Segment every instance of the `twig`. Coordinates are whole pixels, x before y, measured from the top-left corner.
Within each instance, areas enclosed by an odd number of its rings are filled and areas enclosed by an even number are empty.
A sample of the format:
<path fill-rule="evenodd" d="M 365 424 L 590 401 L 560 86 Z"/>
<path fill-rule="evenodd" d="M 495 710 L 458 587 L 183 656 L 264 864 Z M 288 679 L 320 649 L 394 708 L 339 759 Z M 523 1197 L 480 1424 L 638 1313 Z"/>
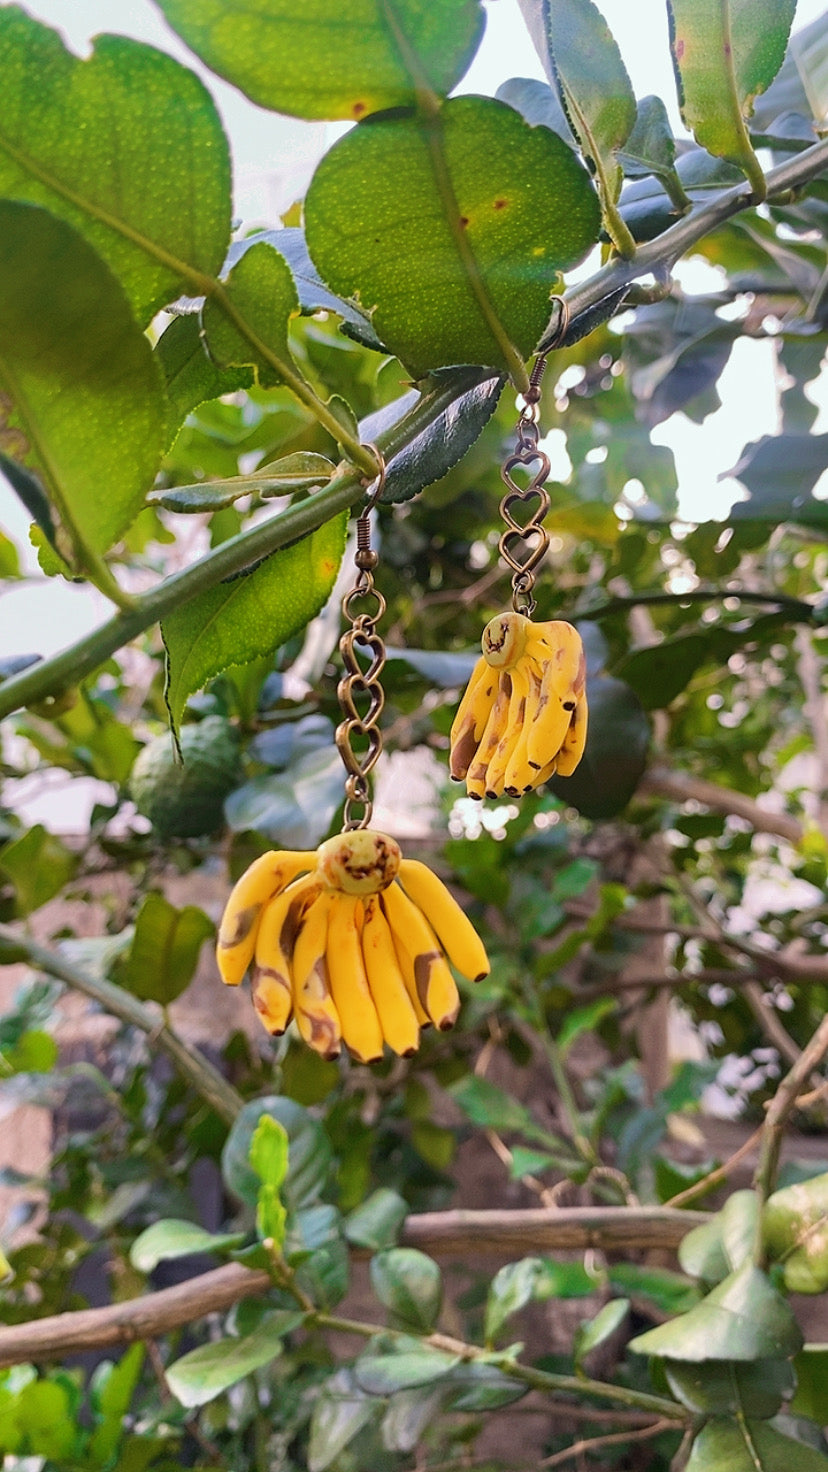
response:
<path fill-rule="evenodd" d="M 801 1056 L 801 1050 L 782 1024 L 762 987 L 756 981 L 746 981 L 741 983 L 739 990 L 750 1010 L 770 1042 L 789 1066 L 795 1066 Z"/>
<path fill-rule="evenodd" d="M 32 968 L 51 976 L 94 1000 L 106 1011 L 150 1036 L 154 1045 L 166 1053 L 191 1085 L 227 1124 L 233 1123 L 244 1103 L 242 1096 L 213 1066 L 194 1045 L 184 1043 L 160 1018 L 157 1013 L 112 982 L 94 977 L 9 926 L 0 925 L 0 941 L 26 953 L 26 960 Z"/>
<path fill-rule="evenodd" d="M 538 1467 L 551 1468 L 562 1466 L 567 1462 L 585 1454 L 595 1452 L 614 1445 L 624 1445 L 634 1442 L 641 1442 L 651 1439 L 665 1431 L 673 1431 L 677 1429 L 674 1421 L 662 1419 L 645 1427 L 581 1440 L 575 1443 L 569 1448 L 541 1460 Z"/>
<path fill-rule="evenodd" d="M 674 1211 L 662 1207 L 626 1208 L 583 1208 L 471 1211 L 461 1210 L 413 1215 L 405 1223 L 400 1237 L 404 1245 L 419 1247 L 437 1257 L 526 1254 L 534 1251 L 599 1249 L 614 1250 L 658 1248 L 675 1250 L 688 1230 L 710 1219 L 706 1213 Z M 270 1274 L 231 1263 L 170 1288 L 104 1307 L 52 1316 L 0 1328 L 0 1368 L 25 1361 L 47 1361 L 89 1348 L 104 1347 L 157 1337 L 212 1312 L 225 1310 L 243 1298 L 261 1296 L 273 1286 Z"/>
<path fill-rule="evenodd" d="M 744 1157 L 750 1153 L 761 1141 L 763 1126 L 760 1126 L 722 1165 L 716 1168 L 703 1178 L 668 1200 L 665 1204 L 674 1209 L 682 1207 L 699 1197 L 707 1194 L 727 1178 Z"/>
<path fill-rule="evenodd" d="M 790 1072 L 783 1078 L 769 1104 L 763 1128 L 760 1155 L 753 1183 L 763 1203 L 774 1191 L 785 1126 L 789 1117 L 797 1106 L 798 1099 L 813 1070 L 818 1066 L 828 1051 L 828 1015 L 822 1021 Z M 761 1238 L 757 1243 L 757 1261 L 763 1261 Z"/>

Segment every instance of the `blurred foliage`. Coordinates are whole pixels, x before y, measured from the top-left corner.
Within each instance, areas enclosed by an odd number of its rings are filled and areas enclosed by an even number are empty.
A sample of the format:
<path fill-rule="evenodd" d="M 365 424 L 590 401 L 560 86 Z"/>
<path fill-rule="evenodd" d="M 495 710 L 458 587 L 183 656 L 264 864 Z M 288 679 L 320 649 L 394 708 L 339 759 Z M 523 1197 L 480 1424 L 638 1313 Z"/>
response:
<path fill-rule="evenodd" d="M 9 93 L 0 127 L 3 286 L 0 290 L 0 466 L 30 517 L 44 575 L 87 577 L 122 606 L 123 640 L 95 661 L 2 659 L 0 685 L 34 677 L 38 692 L 4 724 L 0 826 L 0 963 L 21 966 L 21 988 L 0 1021 L 2 1108 L 39 1103 L 54 1120 L 51 1160 L 2 1174 L 17 1203 L 0 1227 L 0 1316 L 5 1326 L 161 1289 L 229 1258 L 272 1273 L 272 1289 L 143 1348 L 0 1371 L 0 1457 L 9 1472 L 160 1472 L 217 1466 L 240 1472 L 524 1468 L 592 1439 L 601 1465 L 652 1472 L 828 1468 L 825 1344 L 803 1344 L 786 1292 L 825 1294 L 828 1144 L 734 1192 L 699 1128 L 708 1103 L 758 1124 L 782 1074 L 819 1027 L 828 1005 L 825 674 L 828 434 L 814 433 L 827 327 L 826 175 L 715 220 L 692 248 L 713 269 L 708 289 L 690 293 L 666 246 L 651 288 L 598 291 L 548 361 L 538 413 L 558 460 L 537 616 L 577 622 L 588 653 L 591 729 L 582 769 L 515 803 L 472 804 L 444 781 L 449 726 L 485 625 L 508 597 L 497 551 L 501 464 L 516 417 L 506 379 L 542 332 L 559 271 L 592 244 L 610 279 L 609 247 L 653 241 L 747 177 L 760 197 L 759 146 L 779 161 L 805 152 L 824 122 L 825 17 L 788 40 L 788 0 L 734 5 L 733 57 L 708 24 L 732 8 L 695 0 L 670 4 L 682 113 L 696 140 L 673 139 L 661 98 L 635 99 L 619 49 L 592 0 L 521 0 L 551 84 L 512 78 L 494 101 L 445 100 L 475 52 L 483 14 L 477 0 L 398 0 L 402 53 L 353 0 L 318 5 L 312 67 L 292 0 L 271 0 L 270 28 L 232 0 L 162 0 L 164 15 L 209 66 L 263 105 L 319 118 L 370 118 L 332 146 L 311 185 L 306 222 L 230 238 L 229 165 L 218 113 L 195 74 L 151 47 L 108 36 L 83 63 L 18 6 L 0 5 L 0 63 Z M 421 820 L 405 849 L 426 855 L 454 887 L 490 950 L 491 976 L 465 993 L 455 1031 L 425 1034 L 418 1055 L 373 1066 L 323 1062 L 291 1033 L 277 1041 L 188 1019 L 188 988 L 215 928 L 214 877 L 224 889 L 267 847 L 312 848 L 340 823 L 343 773 L 334 741 L 346 498 L 327 505 L 360 444 L 378 438 L 396 448 L 374 518 L 388 655 L 379 797 L 393 821 Z M 402 1239 L 408 1215 L 470 1204 L 493 1206 L 713 1206 L 682 1244 L 678 1270 L 644 1250 L 517 1254 L 497 1269 L 475 1249 L 444 1264 Z M 718 384 L 737 342 L 760 342 L 775 367 L 780 429 L 744 446 L 734 468 L 742 499 L 696 525 L 658 427 L 678 412 L 701 424 L 720 406 Z M 185 766 L 162 744 L 165 791 L 189 792 L 187 760 L 217 727 L 230 738 L 232 759 L 192 774 L 209 819 L 171 823 L 168 795 L 136 812 L 129 775 L 175 714 Z M 60 964 L 78 967 L 108 1018 L 101 1045 L 65 1048 L 60 1031 Z M 532 1388 L 550 1397 L 537 1448 L 523 1457 L 516 1411 L 505 1461 L 489 1428 Z M 82 834 L 22 816 L 59 780 L 90 813 Z M 239 1093 L 231 1128 L 198 1073 L 201 1051 Z M 632 1410 L 653 1415 L 653 1436 L 605 1443 Z M 27 559 L 0 531 L 0 569 L 13 594 Z M 493 233 L 524 185 L 544 210 Z M 803 1132 L 825 1133 L 824 1095 L 796 1112 Z M 159 1042 L 161 1025 L 182 1030 L 191 1069 Z M 31 934 L 50 942 L 57 970 L 31 965 Z M 165 642 L 142 615 L 162 590 Z M 343 1316 L 364 1342 L 330 1338 Z M 498 273 L 512 250 L 521 289 Z M 693 1045 L 674 1057 L 679 1018 Z M 353 1252 L 370 1253 L 366 1287 Z"/>

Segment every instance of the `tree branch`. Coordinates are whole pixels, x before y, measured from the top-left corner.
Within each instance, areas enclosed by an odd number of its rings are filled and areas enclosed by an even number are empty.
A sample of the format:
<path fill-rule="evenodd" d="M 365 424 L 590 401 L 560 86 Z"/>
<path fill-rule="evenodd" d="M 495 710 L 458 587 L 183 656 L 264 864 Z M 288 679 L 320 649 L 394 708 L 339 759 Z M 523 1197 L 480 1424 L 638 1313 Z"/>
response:
<path fill-rule="evenodd" d="M 438 1256 L 494 1254 L 498 1255 L 553 1250 L 676 1248 L 688 1230 L 709 1219 L 705 1213 L 654 1208 L 618 1208 L 531 1209 L 520 1211 L 451 1211 L 410 1216 L 404 1225 L 400 1240 Z M 261 1296 L 273 1286 L 269 1274 L 231 1263 L 172 1287 L 125 1302 L 53 1316 L 0 1328 L 0 1368 L 25 1361 L 47 1361 L 92 1348 L 104 1348 L 162 1335 L 210 1313 L 224 1311 L 243 1298 Z"/>
<path fill-rule="evenodd" d="M 780 837 L 795 845 L 800 844 L 804 836 L 804 826 L 792 815 L 772 812 L 762 807 L 753 799 L 746 795 L 693 776 L 656 765 L 645 772 L 638 786 L 638 792 L 667 798 L 678 803 L 696 801 L 716 812 L 741 818 L 756 831 Z"/>
<path fill-rule="evenodd" d="M 762 1203 L 766 1202 L 775 1187 L 785 1127 L 811 1074 L 820 1064 L 828 1051 L 828 1016 L 826 1016 L 787 1075 L 782 1080 L 769 1104 L 762 1132 L 760 1155 L 754 1179 L 754 1185 Z M 760 1266 L 764 1264 L 764 1253 L 761 1238 L 761 1216 L 760 1212 L 759 1236 L 756 1246 L 756 1259 Z"/>

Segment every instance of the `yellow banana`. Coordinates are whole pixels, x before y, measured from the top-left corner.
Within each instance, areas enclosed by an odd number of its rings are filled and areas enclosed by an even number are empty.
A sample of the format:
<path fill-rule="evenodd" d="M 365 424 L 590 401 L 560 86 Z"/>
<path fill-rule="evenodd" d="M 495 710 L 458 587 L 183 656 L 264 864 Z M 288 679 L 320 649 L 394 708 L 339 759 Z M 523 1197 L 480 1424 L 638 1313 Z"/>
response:
<path fill-rule="evenodd" d="M 473 981 L 480 981 L 488 974 L 490 967 L 484 946 L 465 913 L 440 879 L 421 861 L 404 859 L 400 865 L 399 880 L 411 901 L 424 915 L 436 933 L 440 944 L 451 962 L 461 974 Z"/>
<path fill-rule="evenodd" d="M 489 716 L 478 750 L 468 770 L 466 780 L 467 792 L 470 797 L 481 800 L 486 793 L 487 787 L 488 764 L 494 754 L 506 728 L 511 694 L 511 680 L 508 673 L 500 672 L 497 695 Z"/>
<path fill-rule="evenodd" d="M 419 1023 L 402 975 L 393 938 L 381 906 L 379 896 L 373 895 L 365 898 L 362 928 L 362 949 L 367 979 L 384 1038 L 393 1052 L 404 1057 L 411 1056 L 419 1046 Z"/>
<path fill-rule="evenodd" d="M 322 889 L 310 904 L 301 919 L 293 950 L 293 992 L 295 1020 L 301 1036 L 316 1051 L 329 1060 L 339 1056 L 342 1035 L 339 1015 L 331 997 L 326 956 L 329 914 L 333 898 L 333 891 Z"/>
<path fill-rule="evenodd" d="M 559 753 L 567 732 L 578 700 L 583 696 L 585 683 L 585 658 L 580 637 L 573 626 L 563 621 L 552 621 L 546 625 L 552 650 L 544 665 L 540 699 L 528 739 L 527 756 L 530 766 L 539 772 Z"/>
<path fill-rule="evenodd" d="M 219 970 L 225 985 L 239 985 L 253 957 L 257 930 L 264 905 L 302 872 L 313 869 L 316 863 L 316 854 L 312 852 L 269 851 L 255 861 L 238 880 L 228 899 L 220 925 L 216 953 Z"/>
<path fill-rule="evenodd" d="M 486 796 L 499 797 L 504 794 L 506 774 L 512 753 L 520 739 L 523 728 L 530 688 L 527 671 L 522 664 L 517 664 L 507 673 L 501 674 L 501 680 L 510 682 L 509 704 L 500 739 L 487 765 L 486 782 Z"/>
<path fill-rule="evenodd" d="M 576 769 L 583 755 L 587 737 L 588 715 L 586 698 L 582 696 L 576 701 L 576 706 L 571 718 L 570 725 L 557 759 L 557 773 L 561 776 L 570 776 Z"/>
<path fill-rule="evenodd" d="M 482 738 L 497 691 L 498 681 L 498 672 L 492 669 L 485 657 L 481 657 L 476 665 L 457 711 L 450 733 L 450 775 L 456 780 L 464 779 Z"/>
<path fill-rule="evenodd" d="M 293 1010 L 292 979 L 292 958 L 295 939 L 303 907 L 311 890 L 318 893 L 318 883 L 311 875 L 292 884 L 268 902 L 264 908 L 256 937 L 255 955 L 251 972 L 251 984 L 254 1005 L 267 1031 L 273 1035 L 281 1035 L 287 1028 Z"/>
<path fill-rule="evenodd" d="M 532 658 L 526 662 L 527 693 L 504 776 L 504 791 L 510 796 L 519 796 L 530 790 L 535 783 L 536 773 L 528 763 L 528 746 L 530 732 L 537 713 L 542 685 L 542 673 Z"/>
<path fill-rule="evenodd" d="M 331 996 L 339 1016 L 343 1043 L 362 1064 L 375 1061 L 383 1057 L 383 1033 L 369 986 L 358 925 L 358 913 L 362 902 L 358 897 L 333 891 L 329 911 L 326 952 Z"/>
<path fill-rule="evenodd" d="M 457 987 L 436 935 L 422 912 L 395 882 L 382 895 L 383 906 L 388 920 L 406 987 L 413 1002 L 415 995 L 428 1018 L 441 1030 L 447 1030 L 454 1024 L 459 1010 L 460 1000 Z"/>

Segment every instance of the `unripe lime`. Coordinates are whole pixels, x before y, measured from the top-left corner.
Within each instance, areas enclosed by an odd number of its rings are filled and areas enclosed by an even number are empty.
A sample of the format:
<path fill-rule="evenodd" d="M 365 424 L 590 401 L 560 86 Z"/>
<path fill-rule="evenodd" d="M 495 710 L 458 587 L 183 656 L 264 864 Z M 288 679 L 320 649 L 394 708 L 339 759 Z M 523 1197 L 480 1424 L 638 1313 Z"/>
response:
<path fill-rule="evenodd" d="M 239 782 L 241 771 L 237 734 L 231 724 L 221 716 L 209 716 L 197 724 L 183 726 L 180 736 L 183 763 L 176 759 L 171 738 L 165 734 L 149 742 L 138 754 L 129 779 L 130 794 L 139 812 L 148 818 L 162 838 L 207 836 L 223 823 L 223 800 Z"/>

